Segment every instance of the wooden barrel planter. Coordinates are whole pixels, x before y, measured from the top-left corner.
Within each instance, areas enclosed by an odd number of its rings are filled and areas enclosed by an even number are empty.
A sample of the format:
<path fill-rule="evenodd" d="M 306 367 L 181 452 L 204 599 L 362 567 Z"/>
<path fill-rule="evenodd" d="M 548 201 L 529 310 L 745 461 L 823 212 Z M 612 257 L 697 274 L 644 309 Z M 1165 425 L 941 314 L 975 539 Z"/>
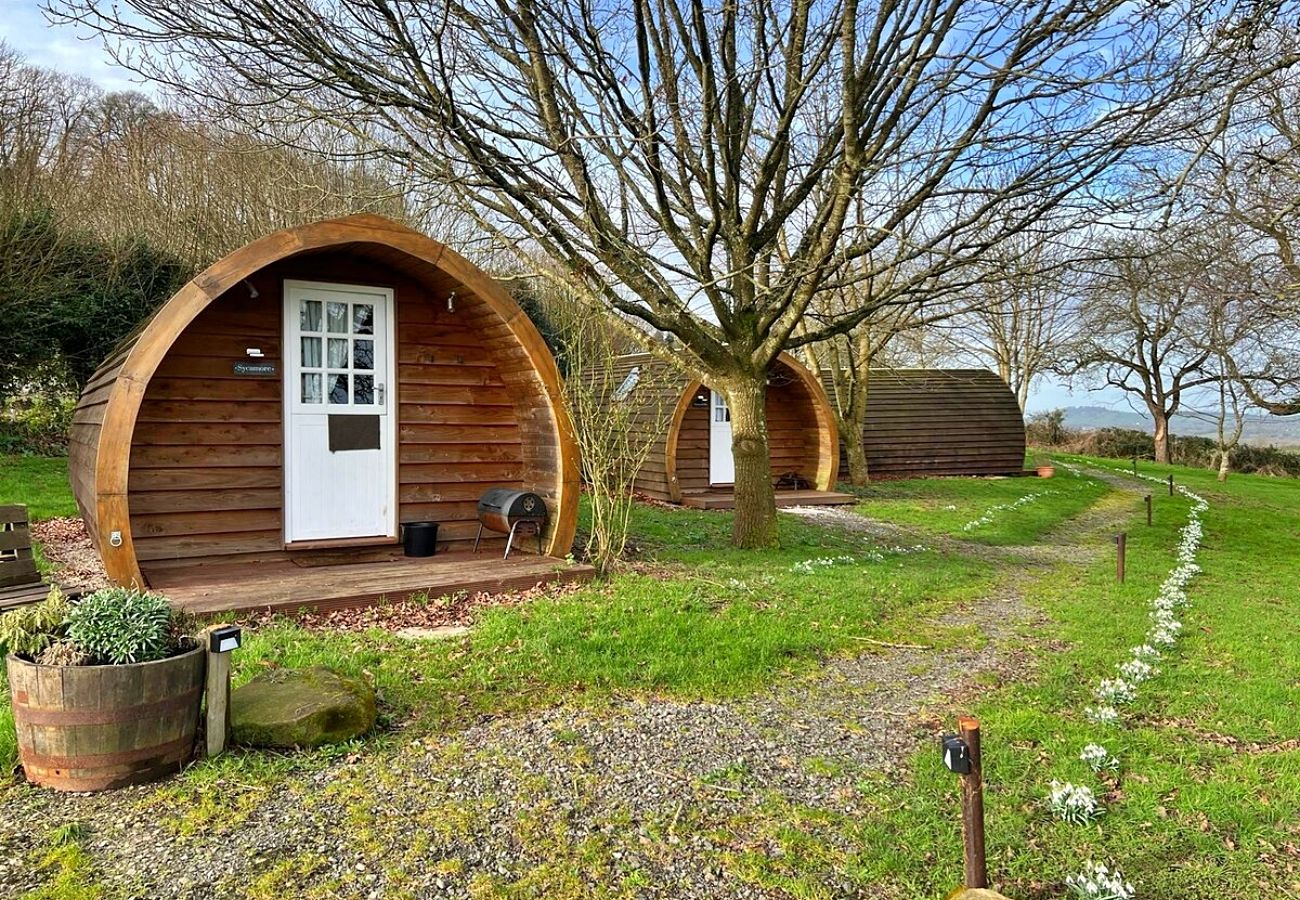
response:
<path fill-rule="evenodd" d="M 28 781 L 61 791 L 97 791 L 153 781 L 179 771 L 193 754 L 205 673 L 205 651 L 200 646 L 168 659 L 138 664 L 91 666 L 46 666 L 8 655 L 7 666 L 20 758 Z"/>

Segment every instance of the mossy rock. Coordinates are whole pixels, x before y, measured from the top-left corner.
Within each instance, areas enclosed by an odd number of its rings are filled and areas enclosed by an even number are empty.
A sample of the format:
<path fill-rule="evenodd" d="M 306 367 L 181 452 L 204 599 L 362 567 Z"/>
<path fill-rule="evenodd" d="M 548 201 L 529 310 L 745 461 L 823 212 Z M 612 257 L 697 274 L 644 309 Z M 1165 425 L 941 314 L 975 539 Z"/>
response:
<path fill-rule="evenodd" d="M 346 676 L 324 666 L 296 670 L 276 670 L 262 674 L 231 692 L 232 739 L 237 743 L 252 746 L 279 748 L 312 748 L 348 740 L 364 734 L 373 728 L 376 720 L 376 695 L 372 687 L 362 679 Z"/>

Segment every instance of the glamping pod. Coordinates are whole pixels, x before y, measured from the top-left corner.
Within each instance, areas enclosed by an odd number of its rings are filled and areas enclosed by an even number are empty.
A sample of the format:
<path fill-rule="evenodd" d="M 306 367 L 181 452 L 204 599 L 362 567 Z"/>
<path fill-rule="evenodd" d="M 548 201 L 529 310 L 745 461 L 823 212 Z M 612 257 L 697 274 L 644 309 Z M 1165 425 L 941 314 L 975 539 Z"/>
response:
<path fill-rule="evenodd" d="M 996 374 L 985 370 L 945 369 L 877 369 L 871 371 L 866 418 L 862 435 L 871 477 L 976 476 L 1016 475 L 1023 471 L 1026 446 L 1024 418 L 1013 392 Z M 826 389 L 831 390 L 829 374 L 825 373 Z"/>
<path fill-rule="evenodd" d="M 722 509 L 734 507 L 734 466 L 730 418 L 724 397 L 696 380 L 689 379 L 666 362 L 647 352 L 617 357 L 613 382 L 622 384 L 614 400 L 638 403 L 646 410 L 647 421 L 654 421 L 653 445 L 636 481 L 637 490 L 657 500 L 701 508 Z M 833 492 L 838 470 L 838 433 L 833 412 L 823 387 L 811 373 L 791 355 L 783 353 L 770 370 L 766 405 L 772 470 L 779 505 L 824 504 L 853 502 L 852 496 Z M 660 410 L 668 417 L 667 428 L 658 427 L 663 421 L 653 410 Z"/>
<path fill-rule="evenodd" d="M 312 603 L 324 607 L 425 590 L 501 587 L 503 538 L 494 534 L 478 557 L 468 554 L 478 528 L 477 501 L 488 488 L 509 488 L 537 493 L 548 505 L 543 553 L 564 558 L 574 538 L 579 483 L 576 446 L 562 404 L 557 366 L 537 330 L 501 286 L 450 249 L 423 235 L 375 215 L 358 215 L 280 231 L 234 251 L 183 286 L 98 369 L 80 397 L 71 432 L 70 474 L 77 503 L 112 581 L 164 590 L 184 605 L 205 609 Z M 401 559 L 400 525 L 415 521 L 439 523 L 437 555 L 417 561 Z M 475 582 L 466 564 L 491 568 L 496 582 Z M 556 561 L 532 554 L 534 569 L 554 571 Z M 520 566 L 525 541 L 506 563 Z M 434 577 L 455 570 L 460 574 L 450 582 Z"/>

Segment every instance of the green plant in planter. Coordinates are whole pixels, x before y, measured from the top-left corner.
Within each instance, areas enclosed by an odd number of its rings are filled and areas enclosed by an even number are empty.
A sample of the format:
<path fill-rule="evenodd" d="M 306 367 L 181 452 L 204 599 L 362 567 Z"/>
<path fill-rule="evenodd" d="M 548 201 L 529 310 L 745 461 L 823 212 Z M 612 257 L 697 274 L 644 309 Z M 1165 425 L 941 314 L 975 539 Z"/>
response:
<path fill-rule="evenodd" d="M 58 588 L 54 586 L 45 600 L 39 603 L 9 611 L 0 616 L 0 653 L 12 653 L 28 658 L 34 658 L 63 637 L 66 629 L 66 620 L 72 605 Z"/>
<path fill-rule="evenodd" d="M 89 595 L 73 606 L 67 616 L 67 637 L 97 661 L 118 664 L 145 662 L 166 658 L 176 646 L 172 631 L 172 610 L 165 597 L 135 589 L 107 588 Z"/>

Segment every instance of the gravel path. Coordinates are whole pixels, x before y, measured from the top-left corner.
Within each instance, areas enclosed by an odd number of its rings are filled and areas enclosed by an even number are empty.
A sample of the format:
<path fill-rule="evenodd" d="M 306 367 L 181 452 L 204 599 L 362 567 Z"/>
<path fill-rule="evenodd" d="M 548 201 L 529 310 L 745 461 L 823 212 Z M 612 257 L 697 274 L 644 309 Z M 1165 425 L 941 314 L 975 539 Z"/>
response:
<path fill-rule="evenodd" d="M 864 644 L 863 656 L 832 660 L 811 675 L 789 678 L 760 694 L 731 702 L 623 699 L 597 711 L 556 708 L 484 723 L 457 733 L 367 751 L 317 772 L 264 787 L 256 784 L 189 785 L 180 799 L 145 788 L 87 797 L 65 797 L 19 786 L 0 794 L 0 896 L 18 896 L 51 877 L 33 866 L 50 828 L 73 821 L 87 826 L 84 845 L 108 894 L 156 898 L 237 896 L 256 887 L 261 897 L 478 897 L 512 884 L 522 897 L 602 896 L 743 898 L 788 896 L 743 884 L 724 863 L 729 855 L 779 853 L 767 825 L 808 806 L 830 816 L 865 814 L 869 795 L 858 788 L 866 777 L 890 777 L 978 683 L 995 671 L 1003 679 L 1023 674 L 1036 614 L 1022 598 L 1024 587 L 1056 565 L 1078 563 L 1105 546 L 1101 536 L 1129 511 L 1130 498 L 1110 496 L 1042 542 L 1051 550 L 1026 556 L 988 596 L 948 613 L 938 624 L 974 628 L 989 639 L 941 652 L 918 646 Z M 811 519 L 857 530 L 883 528 L 851 514 L 822 509 Z M 1001 554 L 1003 549 L 951 540 L 942 549 Z M 847 882 L 825 885 L 830 896 L 869 896 Z"/>

